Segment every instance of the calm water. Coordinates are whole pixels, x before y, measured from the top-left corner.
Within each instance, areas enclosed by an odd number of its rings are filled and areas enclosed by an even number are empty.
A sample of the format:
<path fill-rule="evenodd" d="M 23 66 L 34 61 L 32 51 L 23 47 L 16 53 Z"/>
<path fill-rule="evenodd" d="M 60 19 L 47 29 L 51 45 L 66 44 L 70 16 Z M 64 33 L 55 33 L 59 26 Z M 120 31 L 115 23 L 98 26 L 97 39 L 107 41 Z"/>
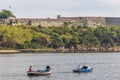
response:
<path fill-rule="evenodd" d="M 97 53 L 99 54 L 93 53 L 88 53 L 84 54 L 78 53 L 66 53 L 68 54 L 60 53 L 62 54 L 55 53 L 41 54 L 35 53 L 33 54 L 0 54 L 0 80 L 120 80 L 120 53 Z M 41 69 L 45 69 L 45 67 L 48 63 L 52 68 L 53 72 L 50 76 L 35 76 L 31 77 L 27 76 L 26 70 L 27 72 L 29 65 L 31 65 L 33 66 L 33 70 Z M 72 70 L 79 64 L 84 65 L 88 65 L 94 68 L 93 72 L 89 73 L 79 73 L 81 74 L 73 73 Z"/>

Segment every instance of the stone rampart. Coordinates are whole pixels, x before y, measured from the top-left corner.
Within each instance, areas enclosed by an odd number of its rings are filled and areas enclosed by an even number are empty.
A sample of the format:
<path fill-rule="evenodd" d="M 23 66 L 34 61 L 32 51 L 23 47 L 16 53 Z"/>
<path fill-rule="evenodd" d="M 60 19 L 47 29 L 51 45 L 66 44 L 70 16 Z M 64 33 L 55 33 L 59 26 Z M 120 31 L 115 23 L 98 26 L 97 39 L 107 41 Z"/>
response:
<path fill-rule="evenodd" d="M 105 20 L 107 26 L 120 26 L 120 17 L 106 17 Z"/>
<path fill-rule="evenodd" d="M 85 26 L 90 27 L 105 26 L 120 26 L 120 18 L 118 17 L 62 17 L 59 15 L 56 19 L 46 18 L 47 19 L 43 18 L 20 18 L 8 19 L 2 20 L 1 19 L 0 24 L 7 25 L 28 25 L 37 26 L 39 25 L 43 27 L 50 26 L 63 26 L 66 22 L 68 26 Z"/>

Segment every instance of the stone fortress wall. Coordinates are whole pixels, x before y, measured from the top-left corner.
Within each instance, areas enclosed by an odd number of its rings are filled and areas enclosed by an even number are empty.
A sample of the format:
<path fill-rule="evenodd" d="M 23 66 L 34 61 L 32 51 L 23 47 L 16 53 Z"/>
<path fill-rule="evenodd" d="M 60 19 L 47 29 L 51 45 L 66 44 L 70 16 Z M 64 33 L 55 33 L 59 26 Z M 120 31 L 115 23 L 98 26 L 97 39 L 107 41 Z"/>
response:
<path fill-rule="evenodd" d="M 5 24 L 3 25 L 7 24 L 5 25 L 9 24 L 14 25 L 27 25 L 38 26 L 38 25 L 43 27 L 50 26 L 63 26 L 65 23 L 69 26 L 85 26 L 90 27 L 105 26 L 120 26 L 120 18 L 118 17 L 61 17 L 59 14 L 56 19 L 46 18 L 47 19 L 39 18 L 11 18 L 1 21 L 0 20 L 0 24 Z"/>

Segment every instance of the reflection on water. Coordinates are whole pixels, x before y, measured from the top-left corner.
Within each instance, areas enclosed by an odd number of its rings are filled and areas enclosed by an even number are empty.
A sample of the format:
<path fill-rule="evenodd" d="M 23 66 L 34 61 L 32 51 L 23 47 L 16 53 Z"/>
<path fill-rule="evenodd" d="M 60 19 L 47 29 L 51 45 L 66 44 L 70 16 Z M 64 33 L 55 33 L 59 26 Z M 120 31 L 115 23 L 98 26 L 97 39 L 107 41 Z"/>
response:
<path fill-rule="evenodd" d="M 24 54 L 0 54 L 0 80 L 120 80 L 120 75 L 119 77 L 120 71 L 120 60 L 119 62 L 120 57 L 120 53 L 97 53 L 99 54 L 93 53 L 85 53 L 87 54 L 81 53 L 69 53 L 65 54 L 61 53 L 62 54 L 54 53 L 43 54 L 35 53 L 31 54 L 25 53 L 27 54 L 22 53 Z M 33 70 L 44 69 L 45 69 L 45 66 L 49 64 L 50 65 L 53 71 L 51 75 L 49 76 L 27 76 L 27 71 L 30 65 L 31 65 L 33 66 Z M 78 73 L 73 73 L 72 70 L 78 65 L 89 65 L 89 66 L 94 68 L 93 71 L 93 72 L 85 74 L 84 73 L 76 74 Z"/>

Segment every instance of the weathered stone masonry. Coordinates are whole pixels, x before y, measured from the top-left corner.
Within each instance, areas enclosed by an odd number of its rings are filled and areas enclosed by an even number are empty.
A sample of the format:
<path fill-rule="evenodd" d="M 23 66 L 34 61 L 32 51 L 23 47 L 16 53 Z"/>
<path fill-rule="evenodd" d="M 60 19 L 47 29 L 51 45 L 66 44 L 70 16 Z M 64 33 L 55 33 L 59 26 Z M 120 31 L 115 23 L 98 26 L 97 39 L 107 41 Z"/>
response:
<path fill-rule="evenodd" d="M 85 26 L 90 27 L 105 26 L 120 26 L 120 18 L 118 17 L 61 17 L 59 14 L 56 19 L 46 18 L 48 19 L 36 18 L 19 18 L 7 19 L 0 21 L 0 24 L 7 25 L 30 25 L 37 26 L 39 25 L 43 27 L 50 26 L 63 26 L 65 22 L 66 23 L 70 26 Z"/>

